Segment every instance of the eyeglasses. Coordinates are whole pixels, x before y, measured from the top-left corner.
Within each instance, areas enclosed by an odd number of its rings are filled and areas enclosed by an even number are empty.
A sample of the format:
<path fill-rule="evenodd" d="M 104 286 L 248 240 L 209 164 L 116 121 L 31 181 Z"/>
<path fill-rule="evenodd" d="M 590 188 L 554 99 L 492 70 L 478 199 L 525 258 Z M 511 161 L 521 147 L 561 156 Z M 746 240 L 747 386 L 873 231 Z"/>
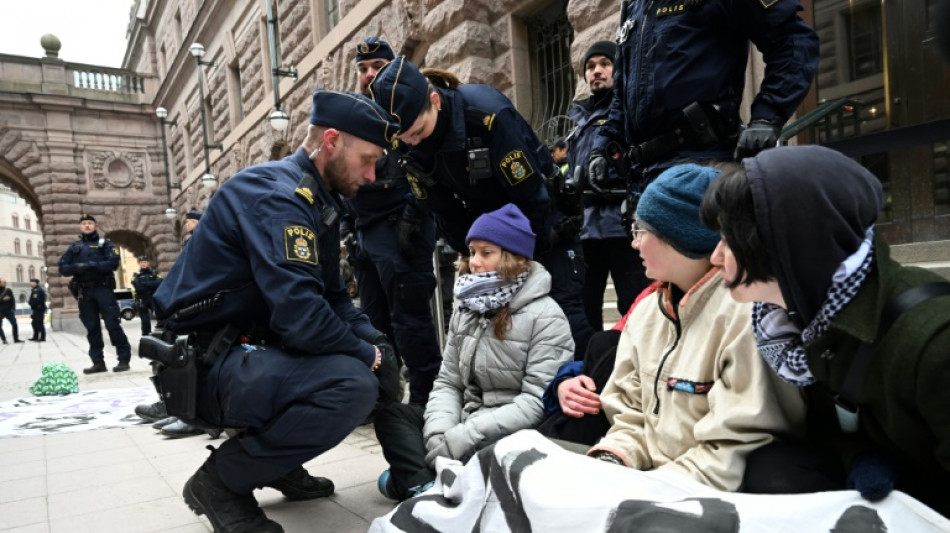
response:
<path fill-rule="evenodd" d="M 646 229 L 636 221 L 634 221 L 631 226 L 631 232 L 633 236 L 633 242 L 637 242 L 641 238 L 642 234 L 649 231 Z"/>

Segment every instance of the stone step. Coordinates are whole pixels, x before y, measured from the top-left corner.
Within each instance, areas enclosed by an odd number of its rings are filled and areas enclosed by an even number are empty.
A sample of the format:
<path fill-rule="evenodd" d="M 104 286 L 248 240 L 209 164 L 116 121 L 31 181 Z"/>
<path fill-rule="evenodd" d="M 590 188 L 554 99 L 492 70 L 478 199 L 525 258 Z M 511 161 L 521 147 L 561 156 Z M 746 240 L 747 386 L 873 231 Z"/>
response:
<path fill-rule="evenodd" d="M 934 241 L 904 244 L 891 246 L 891 254 L 894 259 L 907 266 L 915 266 L 928 269 L 950 280 L 950 239 L 941 241 Z"/>

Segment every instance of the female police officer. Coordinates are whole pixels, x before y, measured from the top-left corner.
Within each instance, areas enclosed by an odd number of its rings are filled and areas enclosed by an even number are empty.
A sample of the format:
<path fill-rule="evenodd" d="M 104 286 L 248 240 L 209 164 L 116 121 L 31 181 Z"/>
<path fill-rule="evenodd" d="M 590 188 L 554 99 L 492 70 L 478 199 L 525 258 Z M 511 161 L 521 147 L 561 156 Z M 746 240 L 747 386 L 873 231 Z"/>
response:
<path fill-rule="evenodd" d="M 476 84 L 461 84 L 455 76 L 445 71 L 428 68 L 425 75 L 405 57 L 398 57 L 378 72 L 370 88 L 374 100 L 391 113 L 400 126 L 398 140 L 410 147 L 404 159 L 413 193 L 435 215 L 440 228 L 457 250 L 466 250 L 464 239 L 471 224 L 479 215 L 495 210 L 508 203 L 514 203 L 529 219 L 537 238 L 534 256 L 550 272 L 553 279 L 551 295 L 568 317 L 576 346 L 575 358 L 580 359 L 593 332 L 584 313 L 581 296 L 584 276 L 584 267 L 578 234 L 580 220 L 565 216 L 566 204 L 556 203 L 552 194 L 560 193 L 557 187 L 547 188 L 545 180 L 558 174 L 550 154 L 507 98 L 494 88 Z"/>

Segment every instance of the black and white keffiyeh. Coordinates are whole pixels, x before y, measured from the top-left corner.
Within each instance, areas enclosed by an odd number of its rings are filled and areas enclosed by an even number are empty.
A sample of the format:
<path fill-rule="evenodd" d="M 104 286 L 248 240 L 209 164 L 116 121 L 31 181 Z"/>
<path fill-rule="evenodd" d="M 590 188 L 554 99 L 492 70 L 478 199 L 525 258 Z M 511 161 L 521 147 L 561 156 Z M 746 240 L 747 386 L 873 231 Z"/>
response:
<path fill-rule="evenodd" d="M 760 354 L 781 379 L 796 386 L 807 386 L 816 381 L 808 368 L 804 346 L 823 335 L 832 321 L 858 291 L 873 266 L 873 226 L 866 231 L 865 238 L 858 250 L 842 262 L 836 270 L 825 299 L 813 320 L 802 331 L 793 323 L 786 310 L 774 304 L 758 302 L 753 305 L 752 326 Z"/>
<path fill-rule="evenodd" d="M 529 271 L 525 271 L 517 276 L 514 281 L 505 281 L 496 271 L 473 274 L 461 275 L 456 282 L 454 290 L 455 297 L 459 302 L 459 309 L 472 311 L 479 314 L 483 314 L 491 310 L 499 309 L 508 304 L 516 293 L 521 289 L 529 275 Z"/>

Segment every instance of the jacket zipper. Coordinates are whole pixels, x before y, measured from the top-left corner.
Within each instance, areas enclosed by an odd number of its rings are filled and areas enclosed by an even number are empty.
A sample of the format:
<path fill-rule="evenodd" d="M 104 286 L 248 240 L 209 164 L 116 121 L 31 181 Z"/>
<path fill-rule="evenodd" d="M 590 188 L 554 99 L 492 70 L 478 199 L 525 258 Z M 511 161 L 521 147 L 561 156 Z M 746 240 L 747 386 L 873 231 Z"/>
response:
<path fill-rule="evenodd" d="M 634 108 L 635 112 L 634 124 L 639 128 L 639 110 L 640 100 L 639 96 L 640 88 L 640 76 L 642 65 L 644 61 L 643 46 L 643 40 L 648 14 L 654 2 L 650 0 L 647 4 L 642 13 L 642 17 L 640 25 L 640 33 L 638 45 L 638 59 L 636 76 L 634 80 L 635 94 L 634 102 L 635 102 Z"/>
<path fill-rule="evenodd" d="M 654 415 L 658 415 L 660 406 L 660 401 L 658 393 L 658 384 L 663 368 L 668 357 L 676 348 L 681 336 L 681 327 L 679 319 L 675 319 L 671 318 L 675 327 L 676 335 L 672 347 L 666 352 L 662 358 L 656 374 L 654 385 L 654 393 L 656 402 L 653 412 Z M 661 308 L 662 310 L 662 298 L 659 298 Z"/>

